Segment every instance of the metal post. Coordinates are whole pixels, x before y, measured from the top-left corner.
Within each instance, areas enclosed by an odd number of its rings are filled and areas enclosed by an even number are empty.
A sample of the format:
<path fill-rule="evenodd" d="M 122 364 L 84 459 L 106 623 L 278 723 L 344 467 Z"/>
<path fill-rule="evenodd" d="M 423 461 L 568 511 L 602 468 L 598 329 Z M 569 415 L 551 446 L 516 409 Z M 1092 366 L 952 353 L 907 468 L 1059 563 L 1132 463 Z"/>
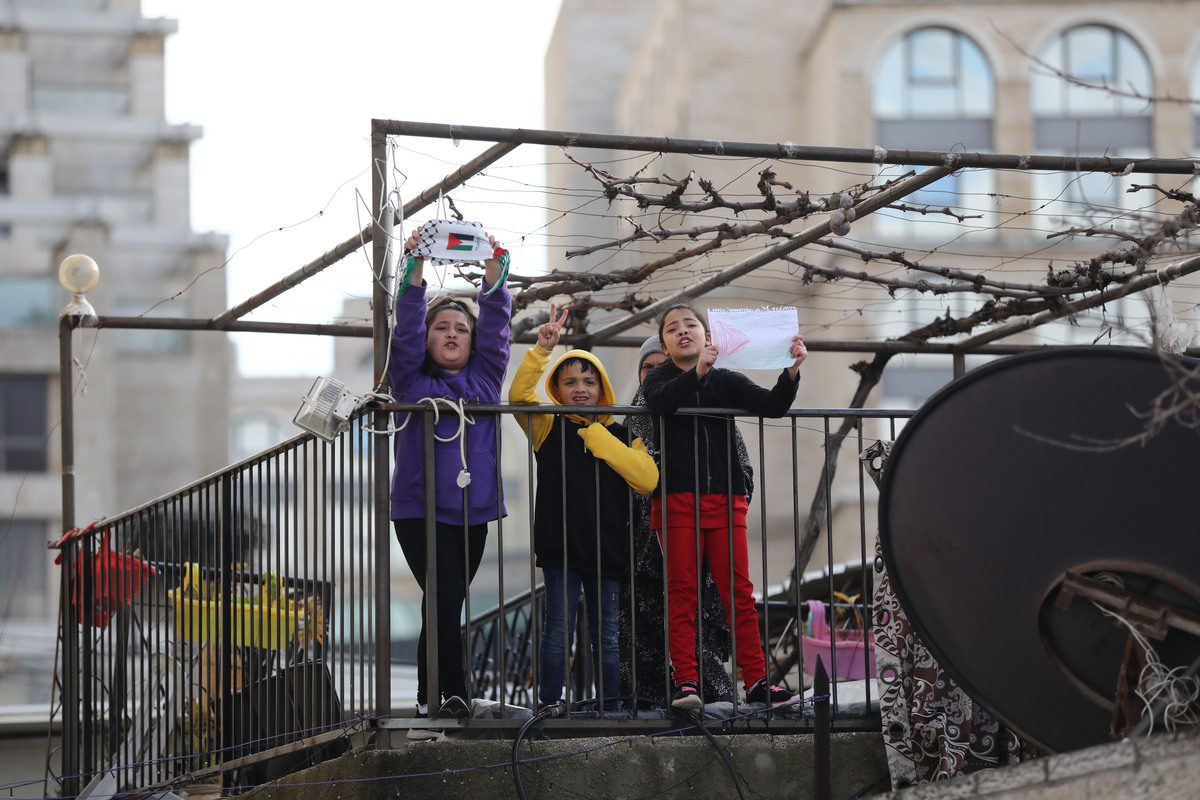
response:
<path fill-rule="evenodd" d="M 373 449 L 374 529 L 374 636 L 375 640 L 374 713 L 379 720 L 391 717 L 390 564 L 390 454 L 387 435 L 389 415 L 379 410 L 373 414 L 373 428 L 377 431 Z M 391 271 L 388 254 L 392 231 L 392 214 L 385 213 L 386 179 L 386 135 L 373 129 L 371 134 L 372 214 L 372 264 L 375 278 L 372 282 L 373 317 L 373 360 L 375 384 L 379 387 L 387 378 L 384 372 L 390 342 L 387 322 L 390 297 L 385 288 L 391 284 Z M 377 746 L 381 749 L 391 748 L 388 728 L 380 727 L 377 731 Z"/>
<path fill-rule="evenodd" d="M 965 353 L 961 351 L 955 351 L 952 355 L 953 378 L 956 379 L 961 378 L 965 373 Z"/>
<path fill-rule="evenodd" d="M 235 743 L 234 726 L 234 709 L 232 705 L 233 641 L 232 607 L 234 534 L 233 499 L 234 484 L 231 476 L 227 472 L 220 479 L 220 546 L 218 582 L 220 586 L 219 601 L 219 678 L 220 692 L 218 721 L 220 750 L 215 759 L 219 764 L 237 756 L 231 751 Z M 221 775 L 221 785 L 223 789 L 233 785 L 233 772 L 223 771 Z"/>
<path fill-rule="evenodd" d="M 80 731 L 79 658 L 80 627 L 76 609 L 71 602 L 71 583 L 75 571 L 76 545 L 69 542 L 62 547 L 61 594 L 63 653 L 62 692 L 62 746 L 61 765 L 63 778 L 62 791 L 65 796 L 73 796 L 79 793 L 81 766 L 79 755 Z M 64 534 L 75 527 L 75 490 L 72 341 L 76 318 L 64 316 L 59 320 L 60 426 L 62 509 L 61 527 Z"/>
<path fill-rule="evenodd" d="M 822 659 L 818 654 L 815 672 L 813 690 L 815 717 L 814 754 L 814 797 L 818 800 L 828 800 L 831 796 L 831 773 L 830 681 Z"/>
<path fill-rule="evenodd" d="M 426 648 L 426 699 L 430 716 L 437 717 L 440 709 L 440 694 L 438 638 L 437 533 L 435 423 L 433 413 L 424 413 L 422 417 L 424 434 L 423 449 L 424 455 L 425 524 L 426 574 L 424 591 Z M 457 619 L 446 623 L 457 625 Z"/>

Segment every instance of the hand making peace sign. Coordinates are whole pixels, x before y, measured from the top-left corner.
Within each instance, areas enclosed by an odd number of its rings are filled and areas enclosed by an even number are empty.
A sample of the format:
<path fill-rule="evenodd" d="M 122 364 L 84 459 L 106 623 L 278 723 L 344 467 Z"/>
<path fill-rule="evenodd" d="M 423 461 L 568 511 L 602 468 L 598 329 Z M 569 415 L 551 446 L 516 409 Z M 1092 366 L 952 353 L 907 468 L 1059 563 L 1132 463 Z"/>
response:
<path fill-rule="evenodd" d="M 562 308 L 561 315 L 557 315 L 557 306 L 551 302 L 549 313 L 549 321 L 540 326 L 538 330 L 538 345 L 547 352 L 551 352 L 558 343 L 569 313 L 569 307 Z"/>

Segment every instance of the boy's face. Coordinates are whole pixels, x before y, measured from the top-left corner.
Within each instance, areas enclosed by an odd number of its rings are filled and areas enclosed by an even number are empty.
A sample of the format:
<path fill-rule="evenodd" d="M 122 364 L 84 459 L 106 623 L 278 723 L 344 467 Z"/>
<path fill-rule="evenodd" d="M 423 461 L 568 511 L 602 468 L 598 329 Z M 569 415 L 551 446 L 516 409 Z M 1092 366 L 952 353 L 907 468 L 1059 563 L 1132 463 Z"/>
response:
<path fill-rule="evenodd" d="M 599 375 L 593 370 L 584 372 L 581 363 L 571 363 L 563 366 L 556 372 L 556 387 L 558 398 L 563 404 L 580 405 L 598 405 L 601 391 Z"/>

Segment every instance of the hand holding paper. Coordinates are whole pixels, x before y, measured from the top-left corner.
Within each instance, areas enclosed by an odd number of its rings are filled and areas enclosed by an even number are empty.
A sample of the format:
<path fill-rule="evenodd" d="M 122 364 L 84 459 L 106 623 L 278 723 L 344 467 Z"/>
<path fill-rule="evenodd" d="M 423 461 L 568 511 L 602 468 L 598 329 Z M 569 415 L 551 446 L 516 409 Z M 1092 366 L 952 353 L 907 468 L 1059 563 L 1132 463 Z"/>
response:
<path fill-rule="evenodd" d="M 777 369 L 798 366 L 808 353 L 799 334 L 795 307 L 769 309 L 712 309 L 708 313 L 712 343 L 718 352 L 714 365 L 732 369 Z"/>

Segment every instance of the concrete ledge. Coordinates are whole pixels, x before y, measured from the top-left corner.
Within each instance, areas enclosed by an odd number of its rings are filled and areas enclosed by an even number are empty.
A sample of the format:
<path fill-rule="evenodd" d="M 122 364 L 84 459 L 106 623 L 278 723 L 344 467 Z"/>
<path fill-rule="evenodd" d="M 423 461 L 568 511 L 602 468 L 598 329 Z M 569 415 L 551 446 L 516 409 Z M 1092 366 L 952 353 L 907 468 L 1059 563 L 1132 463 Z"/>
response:
<path fill-rule="evenodd" d="M 528 800 L 575 796 L 683 798 L 736 795 L 731 775 L 704 736 L 691 735 L 667 737 L 633 737 L 535 741 L 522 744 L 522 776 Z M 473 741 L 448 739 L 437 742 L 402 743 L 401 749 L 389 751 L 362 750 L 289 776 L 244 795 L 255 800 L 311 800 L 336 796 L 340 800 L 382 800 L 399 796 L 438 800 L 465 800 L 515 797 L 515 787 L 511 765 L 512 741 Z M 716 737 L 728 751 L 749 797 L 793 799 L 813 795 L 813 741 L 811 735 L 744 735 Z M 886 759 L 880 734 L 842 733 L 831 737 L 833 797 L 848 797 L 886 772 Z M 890 786 L 885 777 L 875 791 L 884 792 Z"/>
<path fill-rule="evenodd" d="M 950 800 L 958 798 L 984 798 L 994 800 L 1192 800 L 1200 795 L 1200 730 L 1174 734 L 1161 734 L 1131 742 L 1116 742 L 1013 766 L 982 771 L 943 782 L 912 787 L 890 795 L 897 800 Z"/>

